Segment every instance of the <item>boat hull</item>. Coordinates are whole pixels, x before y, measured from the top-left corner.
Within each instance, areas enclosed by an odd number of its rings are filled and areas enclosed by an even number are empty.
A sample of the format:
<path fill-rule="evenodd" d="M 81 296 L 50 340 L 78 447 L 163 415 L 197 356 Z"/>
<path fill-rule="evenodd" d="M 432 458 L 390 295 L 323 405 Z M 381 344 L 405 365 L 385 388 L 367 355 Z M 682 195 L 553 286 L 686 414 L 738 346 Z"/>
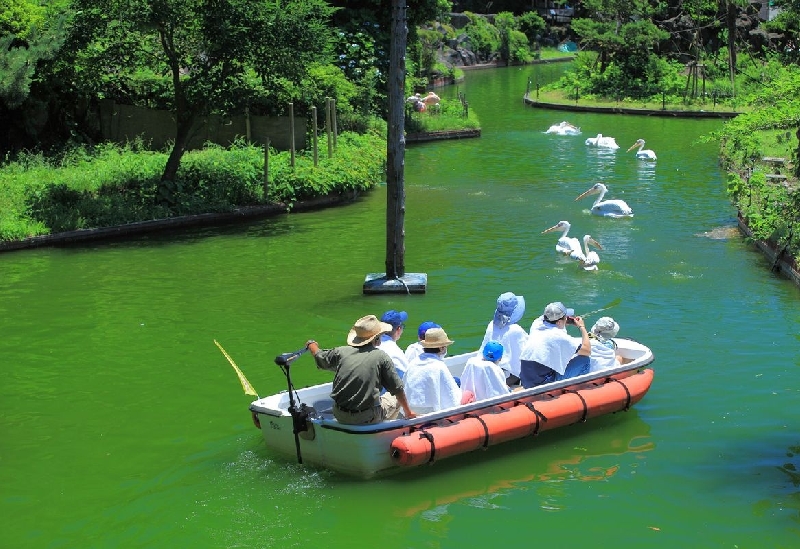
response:
<path fill-rule="evenodd" d="M 268 449 L 288 459 L 334 470 L 354 477 L 367 478 L 382 476 L 478 449 L 529 436 L 628 408 L 643 398 L 652 383 L 654 372 L 647 366 L 655 359 L 648 348 L 631 340 L 618 340 L 619 348 L 629 356 L 627 364 L 610 370 L 513 392 L 506 395 L 419 416 L 411 420 L 401 419 L 373 425 L 346 425 L 338 423 L 332 415 L 331 383 L 298 389 L 292 394 L 298 409 L 302 403 L 306 413 L 299 424 L 290 412 L 290 397 L 287 391 L 255 400 L 250 407 L 254 421 L 261 430 Z M 448 366 L 454 375 L 459 376 L 466 361 L 474 353 L 446 358 Z"/>

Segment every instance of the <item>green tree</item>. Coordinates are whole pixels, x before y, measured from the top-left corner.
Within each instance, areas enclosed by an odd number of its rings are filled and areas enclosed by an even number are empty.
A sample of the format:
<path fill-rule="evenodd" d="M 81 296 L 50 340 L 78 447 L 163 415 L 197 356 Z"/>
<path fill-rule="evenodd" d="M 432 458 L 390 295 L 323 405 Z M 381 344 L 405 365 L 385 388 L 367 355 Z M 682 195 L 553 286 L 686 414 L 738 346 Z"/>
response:
<path fill-rule="evenodd" d="M 778 43 L 778 54 L 787 62 L 796 64 L 800 63 L 800 0 L 774 0 L 775 6 L 779 7 L 780 11 L 774 19 L 764 24 L 764 28 L 768 31 L 776 34 Z"/>
<path fill-rule="evenodd" d="M 544 31 L 547 25 L 543 18 L 539 16 L 536 12 L 530 11 L 520 16 L 517 21 L 518 21 L 519 30 L 524 33 L 530 45 L 538 44 L 541 35 Z"/>
<path fill-rule="evenodd" d="M 252 70 L 267 88 L 278 78 L 298 83 L 306 74 L 306 67 L 326 56 L 331 39 L 329 22 L 334 10 L 323 0 L 164 0 L 74 0 L 77 11 L 76 42 L 84 37 L 86 45 L 82 52 L 86 69 L 114 75 L 122 81 L 144 66 L 169 74 L 172 87 L 172 107 L 176 120 L 175 140 L 161 178 L 163 182 L 173 181 L 188 143 L 193 126 L 199 117 L 212 111 L 229 112 L 241 108 L 251 86 L 247 77 Z"/>
<path fill-rule="evenodd" d="M 663 9 L 660 4 L 654 5 L 645 0 L 585 0 L 584 8 L 590 17 L 574 19 L 572 23 L 572 30 L 579 36 L 582 46 L 597 52 L 598 73 L 602 76 L 609 68 L 613 66 L 613 82 L 605 82 L 613 87 L 639 88 L 651 86 L 661 75 L 663 71 L 654 53 L 660 41 L 667 39 L 669 35 L 650 20 Z"/>
<path fill-rule="evenodd" d="M 52 60 L 59 55 L 68 33 L 69 13 L 66 0 L 60 0 L 44 3 L 21 0 L 0 0 L 0 84 L 0 155 L 8 151 L 39 146 L 44 135 L 53 141 L 62 136 L 53 126 L 54 120 L 68 118 L 52 96 L 47 68 Z"/>
<path fill-rule="evenodd" d="M 39 27 L 45 22 L 47 8 L 38 2 L 33 2 L 29 0 L 0 0 L 0 36 L 9 35 L 13 35 L 23 40 L 27 39 L 29 34 L 34 28 Z"/>

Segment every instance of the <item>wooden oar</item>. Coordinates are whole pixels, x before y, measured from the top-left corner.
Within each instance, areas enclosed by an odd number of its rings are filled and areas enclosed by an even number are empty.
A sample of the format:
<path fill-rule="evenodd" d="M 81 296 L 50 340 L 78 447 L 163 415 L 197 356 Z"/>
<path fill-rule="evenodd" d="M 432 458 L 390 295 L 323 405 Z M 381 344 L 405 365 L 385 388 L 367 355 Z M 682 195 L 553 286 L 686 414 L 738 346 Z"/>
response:
<path fill-rule="evenodd" d="M 230 356 L 218 342 L 214 340 L 215 345 L 217 346 L 226 358 L 235 371 L 239 379 L 243 389 L 246 394 L 254 396 L 258 398 L 259 396 L 258 394 L 242 372 L 238 367 Z"/>
<path fill-rule="evenodd" d="M 617 298 L 608 304 L 603 307 L 589 312 L 578 316 L 580 316 L 583 318 L 606 310 L 616 306 L 620 304 L 622 300 L 621 298 Z"/>

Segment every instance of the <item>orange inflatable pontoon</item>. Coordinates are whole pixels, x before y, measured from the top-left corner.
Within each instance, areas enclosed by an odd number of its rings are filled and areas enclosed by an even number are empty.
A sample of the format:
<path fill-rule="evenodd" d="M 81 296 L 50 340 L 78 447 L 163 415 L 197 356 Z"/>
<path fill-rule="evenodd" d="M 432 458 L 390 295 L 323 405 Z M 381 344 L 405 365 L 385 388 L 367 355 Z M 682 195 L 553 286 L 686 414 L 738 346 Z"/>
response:
<path fill-rule="evenodd" d="M 391 443 L 391 459 L 398 466 L 413 466 L 429 463 L 453 456 L 583 421 L 593 417 L 624 410 L 641 400 L 650 387 L 654 376 L 652 368 L 636 372 L 625 372 L 617 375 L 595 379 L 590 382 L 510 401 L 469 414 L 465 414 L 459 419 L 450 418 L 432 425 L 422 425 L 408 434 L 396 437 Z"/>

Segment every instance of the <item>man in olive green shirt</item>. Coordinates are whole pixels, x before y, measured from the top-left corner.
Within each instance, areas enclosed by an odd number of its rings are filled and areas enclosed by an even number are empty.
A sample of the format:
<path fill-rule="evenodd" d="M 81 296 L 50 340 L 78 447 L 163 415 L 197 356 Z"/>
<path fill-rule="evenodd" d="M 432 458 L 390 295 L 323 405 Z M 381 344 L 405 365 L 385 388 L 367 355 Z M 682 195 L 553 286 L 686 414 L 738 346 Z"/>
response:
<path fill-rule="evenodd" d="M 391 358 L 383 351 L 379 349 L 381 335 L 393 329 L 391 325 L 380 321 L 375 315 L 369 315 L 358 319 L 348 334 L 347 345 L 329 349 L 321 349 L 313 339 L 307 343 L 307 347 L 314 356 L 318 368 L 335 372 L 331 394 L 334 403 L 333 414 L 340 423 L 353 425 L 378 423 L 383 421 L 397 419 L 401 406 L 406 418 L 415 417 L 407 402 L 402 381 L 398 376 Z M 384 387 L 387 392 L 381 396 Z"/>

